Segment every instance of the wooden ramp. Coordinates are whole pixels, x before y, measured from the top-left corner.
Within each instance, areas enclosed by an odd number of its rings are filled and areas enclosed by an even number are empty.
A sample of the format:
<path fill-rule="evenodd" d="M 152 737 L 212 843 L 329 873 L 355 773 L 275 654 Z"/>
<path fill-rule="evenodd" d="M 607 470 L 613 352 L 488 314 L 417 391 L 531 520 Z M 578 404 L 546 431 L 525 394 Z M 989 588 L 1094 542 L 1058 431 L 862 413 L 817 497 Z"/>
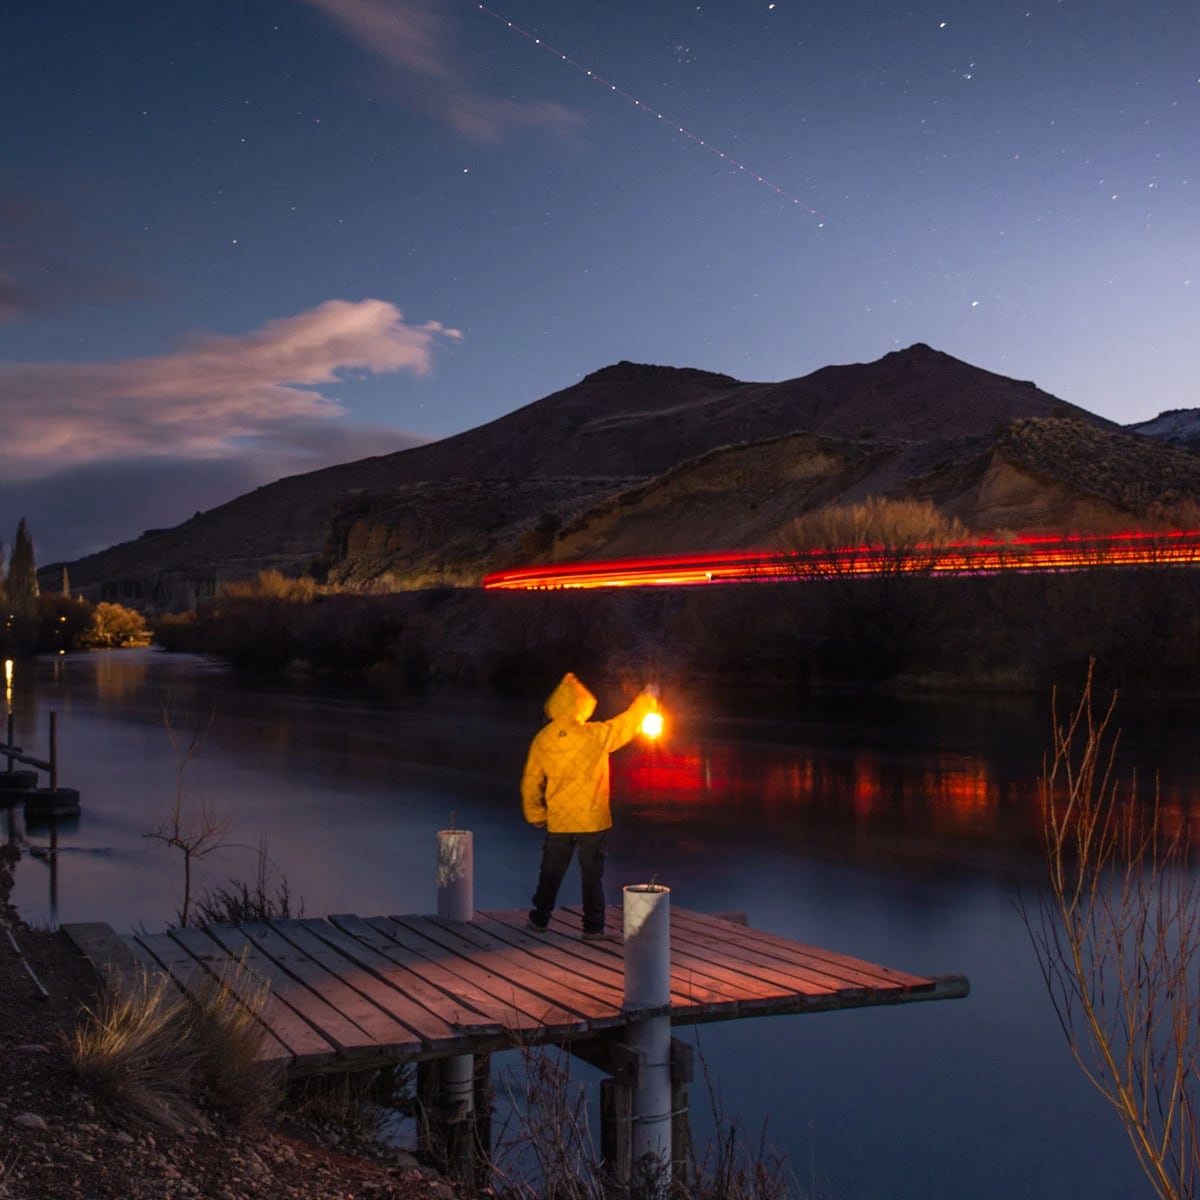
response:
<path fill-rule="evenodd" d="M 261 1016 L 269 1032 L 263 1053 L 296 1074 L 479 1053 L 517 1045 L 574 1043 L 619 1027 L 641 1014 L 623 1010 L 623 947 L 620 941 L 581 941 L 578 909 L 558 910 L 547 933 L 527 931 L 525 910 L 478 912 L 470 924 L 412 915 L 365 918 L 352 915 L 225 924 L 121 936 L 100 922 L 62 926 L 111 984 L 122 988 L 146 972 L 166 975 L 187 992 L 221 977 L 249 998 L 267 983 L 271 993 Z M 969 986 L 964 976 L 923 977 L 877 965 L 688 910 L 671 908 L 671 1023 L 683 1026 L 745 1017 L 965 997 Z M 622 928 L 621 909 L 610 909 L 609 928 Z"/>

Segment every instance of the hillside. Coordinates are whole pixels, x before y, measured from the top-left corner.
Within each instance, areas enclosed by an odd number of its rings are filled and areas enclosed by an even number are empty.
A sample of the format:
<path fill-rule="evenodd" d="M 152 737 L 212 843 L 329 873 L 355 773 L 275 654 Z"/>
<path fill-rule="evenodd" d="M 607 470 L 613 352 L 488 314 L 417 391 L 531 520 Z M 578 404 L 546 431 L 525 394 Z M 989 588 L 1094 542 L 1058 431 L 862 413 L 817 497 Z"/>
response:
<path fill-rule="evenodd" d="M 783 465 L 777 482 L 761 481 L 767 511 L 755 516 L 745 495 L 712 528 L 695 530 L 705 546 L 726 535 L 739 545 L 768 525 L 768 514 L 881 487 L 894 488 L 975 444 L 980 448 L 1018 418 L 1066 417 L 1103 429 L 1111 425 L 1026 383 L 1005 378 L 919 344 L 869 363 L 826 367 L 807 376 L 779 383 L 750 383 L 694 369 L 619 363 L 478 428 L 413 449 L 280 480 L 166 530 L 158 530 L 69 565 L 72 585 L 88 594 L 158 609 L 184 607 L 211 596 L 219 584 L 272 566 L 290 574 L 313 571 L 337 584 L 385 590 L 434 582 L 474 583 L 486 569 L 545 555 L 557 530 L 588 524 L 586 513 L 718 450 L 804 435 L 821 465 Z M 60 574 L 58 563 L 44 568 L 48 587 Z M 736 535 L 740 513 L 747 527 Z"/>
<path fill-rule="evenodd" d="M 1182 514 L 1200 515 L 1200 456 L 1078 420 L 1027 418 L 1011 423 L 995 438 L 932 439 L 924 442 L 833 439 L 804 434 L 714 452 L 596 506 L 561 532 L 546 558 L 556 561 L 772 546 L 781 530 L 799 514 L 827 505 L 859 503 L 869 495 L 926 499 L 975 530 L 1108 530 L 1157 523 Z"/>
<path fill-rule="evenodd" d="M 1200 408 L 1166 410 L 1154 418 L 1128 426 L 1128 431 L 1168 442 L 1192 450 L 1200 450 Z"/>

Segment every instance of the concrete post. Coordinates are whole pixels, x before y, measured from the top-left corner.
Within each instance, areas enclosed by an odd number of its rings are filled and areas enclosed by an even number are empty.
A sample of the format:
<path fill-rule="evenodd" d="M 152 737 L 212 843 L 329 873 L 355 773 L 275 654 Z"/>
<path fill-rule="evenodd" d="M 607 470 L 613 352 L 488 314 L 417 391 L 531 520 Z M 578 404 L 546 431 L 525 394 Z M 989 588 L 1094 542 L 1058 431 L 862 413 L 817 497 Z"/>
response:
<path fill-rule="evenodd" d="M 625 1044 L 637 1053 L 639 1061 L 637 1082 L 633 1090 L 631 1142 L 631 1184 L 636 1195 L 664 1196 L 669 1185 L 672 1156 L 672 1113 L 670 995 L 670 890 L 658 884 L 632 885 L 624 889 L 624 936 L 625 958 L 624 1009 L 633 1011 L 657 1008 L 669 1010 L 661 1014 L 630 1021 L 625 1030 Z"/>
<path fill-rule="evenodd" d="M 438 851 L 438 917 L 454 921 L 471 921 L 474 915 L 473 898 L 473 835 L 471 831 L 453 829 L 439 831 L 437 835 Z"/>
<path fill-rule="evenodd" d="M 476 1084 L 474 1055 L 451 1056 L 440 1061 L 436 1108 L 445 1158 L 445 1169 L 459 1179 L 470 1179 L 475 1171 L 475 1096 Z M 471 831 L 451 829 L 438 831 L 438 915 L 442 920 L 465 922 L 473 921 L 473 835 Z"/>

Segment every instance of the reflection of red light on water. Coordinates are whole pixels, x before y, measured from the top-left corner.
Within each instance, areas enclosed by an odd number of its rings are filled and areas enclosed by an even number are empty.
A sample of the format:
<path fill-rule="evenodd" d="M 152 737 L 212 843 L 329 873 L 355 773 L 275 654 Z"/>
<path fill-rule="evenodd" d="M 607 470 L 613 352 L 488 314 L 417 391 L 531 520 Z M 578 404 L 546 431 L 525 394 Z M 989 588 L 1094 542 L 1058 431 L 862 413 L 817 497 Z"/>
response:
<path fill-rule="evenodd" d="M 844 754 L 748 746 L 737 743 L 644 743 L 612 758 L 614 802 L 630 801 L 683 829 L 690 815 L 706 820 L 771 822 L 774 828 L 807 830 L 842 825 L 859 832 L 878 827 L 934 838 L 931 847 L 997 839 L 1005 844 L 1019 842 L 1036 854 L 1042 831 L 1039 778 L 1034 774 L 1018 779 L 998 778 L 985 758 L 946 753 L 907 765 L 871 749 Z M 1159 827 L 1164 838 L 1179 838 L 1200 848 L 1200 796 L 1193 788 L 1163 784 L 1159 797 Z M 1137 800 L 1145 808 L 1154 802 L 1151 794 Z"/>
<path fill-rule="evenodd" d="M 621 755 L 613 760 L 613 782 L 619 793 L 654 797 L 683 809 L 726 805 L 841 810 L 851 815 L 858 824 L 903 814 L 929 813 L 935 826 L 964 830 L 994 821 L 1001 791 L 982 760 L 956 757 L 914 774 L 888 770 L 874 752 L 862 752 L 847 760 L 817 761 L 807 754 L 766 762 L 743 759 L 743 748 L 717 743 L 709 745 L 646 745 L 640 753 Z"/>
<path fill-rule="evenodd" d="M 613 760 L 613 775 L 622 789 L 639 792 L 652 793 L 665 798 L 682 799 L 695 803 L 705 803 L 713 798 L 713 776 L 708 758 L 696 750 L 656 748 L 639 755 L 630 755 Z M 727 776 L 718 779 L 718 792 L 725 794 L 728 782 Z"/>

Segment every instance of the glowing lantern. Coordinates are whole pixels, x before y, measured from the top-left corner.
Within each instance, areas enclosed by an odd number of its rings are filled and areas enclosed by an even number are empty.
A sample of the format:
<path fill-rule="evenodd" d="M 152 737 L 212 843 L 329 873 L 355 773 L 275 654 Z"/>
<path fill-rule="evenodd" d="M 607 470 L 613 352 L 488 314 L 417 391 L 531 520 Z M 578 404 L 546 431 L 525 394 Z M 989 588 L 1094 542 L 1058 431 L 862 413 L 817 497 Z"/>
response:
<path fill-rule="evenodd" d="M 657 739 L 662 735 L 664 723 L 661 712 L 653 711 L 645 715 L 640 726 L 642 735 L 651 740 Z"/>

